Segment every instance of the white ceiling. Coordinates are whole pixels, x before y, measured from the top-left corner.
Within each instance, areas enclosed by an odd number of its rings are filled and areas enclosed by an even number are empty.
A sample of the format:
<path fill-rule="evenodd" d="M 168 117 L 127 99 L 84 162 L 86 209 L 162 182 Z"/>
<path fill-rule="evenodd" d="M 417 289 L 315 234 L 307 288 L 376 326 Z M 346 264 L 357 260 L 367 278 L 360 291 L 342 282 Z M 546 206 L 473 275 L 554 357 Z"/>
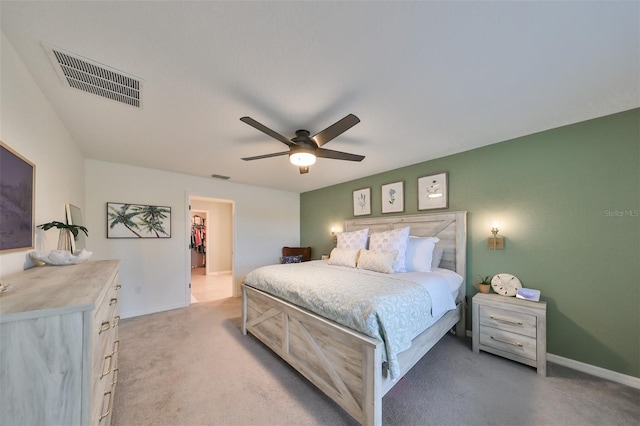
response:
<path fill-rule="evenodd" d="M 51 2 L 0 2 L 1 28 L 87 158 L 204 176 L 214 173 L 230 176 L 232 181 L 293 191 L 304 192 L 528 134 L 640 106 L 640 4 L 636 2 L 220 2 L 205 1 Z M 63 86 L 47 57 L 43 42 L 143 79 L 143 107 L 138 109 Z M 304 176 L 283 156 L 247 162 L 239 158 L 287 150 L 286 146 L 238 120 L 247 115 L 289 138 L 301 127 L 315 134 L 350 113 L 357 115 L 362 121 L 324 147 L 367 156 L 361 163 L 321 159 Z"/>

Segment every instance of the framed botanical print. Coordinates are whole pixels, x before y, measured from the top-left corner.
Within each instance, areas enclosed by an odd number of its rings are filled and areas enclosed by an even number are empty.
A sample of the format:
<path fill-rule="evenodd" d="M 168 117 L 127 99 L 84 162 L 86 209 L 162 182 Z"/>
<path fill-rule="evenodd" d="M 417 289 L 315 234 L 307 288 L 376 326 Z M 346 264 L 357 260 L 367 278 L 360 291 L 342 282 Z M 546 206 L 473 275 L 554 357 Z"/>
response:
<path fill-rule="evenodd" d="M 448 208 L 448 197 L 447 172 L 437 174 L 418 178 L 418 210 L 438 209 L 443 208 Z"/>
<path fill-rule="evenodd" d="M 367 188 L 359 189 L 353 191 L 353 215 L 356 216 L 367 215 L 371 214 L 371 187 Z"/>
<path fill-rule="evenodd" d="M 0 222 L 2 226 L 2 232 L 0 232 L 0 252 L 25 250 L 34 248 L 34 223 L 35 165 L 12 149 L 7 145 L 0 141 L 0 205 Z"/>
<path fill-rule="evenodd" d="M 381 189 L 382 205 L 381 213 L 389 213 L 404 212 L 404 184 L 403 180 L 398 182 L 382 185 Z"/>

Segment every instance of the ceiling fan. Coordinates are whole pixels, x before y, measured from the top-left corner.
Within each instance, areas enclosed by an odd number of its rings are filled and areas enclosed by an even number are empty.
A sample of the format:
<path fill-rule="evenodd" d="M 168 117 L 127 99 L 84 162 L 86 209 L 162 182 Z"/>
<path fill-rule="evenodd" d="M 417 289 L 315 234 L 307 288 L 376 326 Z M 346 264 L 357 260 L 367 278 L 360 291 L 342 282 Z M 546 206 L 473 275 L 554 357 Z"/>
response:
<path fill-rule="evenodd" d="M 242 158 L 242 160 L 248 161 L 285 155 L 289 155 L 290 161 L 294 165 L 298 166 L 301 174 L 309 173 L 309 166 L 315 163 L 317 157 L 332 159 L 352 161 L 361 161 L 365 158 L 364 156 L 322 148 L 321 147 L 361 121 L 354 114 L 350 114 L 310 138 L 310 132 L 306 130 L 297 130 L 295 137 L 290 140 L 284 136 L 268 128 L 250 117 L 242 117 L 240 120 L 283 143 L 289 147 L 288 151 Z"/>

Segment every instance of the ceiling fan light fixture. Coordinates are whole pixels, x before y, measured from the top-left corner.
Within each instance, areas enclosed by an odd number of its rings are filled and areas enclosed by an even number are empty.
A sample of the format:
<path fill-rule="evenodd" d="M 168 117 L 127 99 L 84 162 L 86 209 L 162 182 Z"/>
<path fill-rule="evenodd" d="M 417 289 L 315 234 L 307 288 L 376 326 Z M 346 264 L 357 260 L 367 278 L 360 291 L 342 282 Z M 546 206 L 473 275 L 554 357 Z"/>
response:
<path fill-rule="evenodd" d="M 301 174 L 309 173 L 309 166 L 315 164 L 318 156 L 327 159 L 354 161 L 362 161 L 364 156 L 321 148 L 321 146 L 329 142 L 361 121 L 354 114 L 348 114 L 347 116 L 331 125 L 314 136 L 310 138 L 310 131 L 302 129 L 296 131 L 296 136 L 290 140 L 284 136 L 272 130 L 248 116 L 241 117 L 240 120 L 245 123 L 281 142 L 289 147 L 289 151 L 272 153 L 263 155 L 242 158 L 242 160 L 248 161 L 262 159 L 289 154 L 290 162 L 299 168 Z"/>
<path fill-rule="evenodd" d="M 313 165 L 316 161 L 316 156 L 312 150 L 301 148 L 293 148 L 289 154 L 290 162 L 297 166 L 308 166 Z"/>

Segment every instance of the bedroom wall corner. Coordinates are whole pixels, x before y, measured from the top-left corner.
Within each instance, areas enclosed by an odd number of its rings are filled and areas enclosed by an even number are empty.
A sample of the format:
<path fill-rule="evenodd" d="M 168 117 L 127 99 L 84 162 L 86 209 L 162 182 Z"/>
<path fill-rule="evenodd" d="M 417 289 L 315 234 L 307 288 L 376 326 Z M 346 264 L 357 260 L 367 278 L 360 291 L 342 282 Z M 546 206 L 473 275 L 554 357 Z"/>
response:
<path fill-rule="evenodd" d="M 35 82 L 3 33 L 0 33 L 0 140 L 24 157 L 35 164 L 36 177 L 35 182 L 34 225 L 52 221 L 65 221 L 65 203 L 71 203 L 83 209 L 84 205 L 85 180 L 84 159 L 82 154 L 61 120 Z M 0 254 L 0 275 L 3 277 L 35 266 L 28 255 L 29 249 Z M 58 234 L 56 228 L 46 232 L 36 229 L 36 249 L 47 252 L 57 247 Z"/>

